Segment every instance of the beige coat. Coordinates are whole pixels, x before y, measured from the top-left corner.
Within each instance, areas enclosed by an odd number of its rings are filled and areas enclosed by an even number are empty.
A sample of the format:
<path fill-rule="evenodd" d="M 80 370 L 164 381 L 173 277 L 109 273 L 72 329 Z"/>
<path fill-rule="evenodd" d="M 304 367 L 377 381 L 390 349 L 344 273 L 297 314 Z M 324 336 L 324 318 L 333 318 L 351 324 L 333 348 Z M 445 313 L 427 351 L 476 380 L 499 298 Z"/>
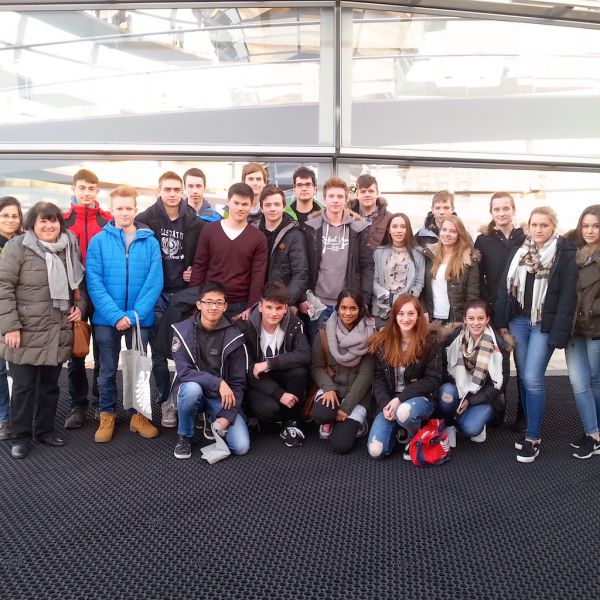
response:
<path fill-rule="evenodd" d="M 72 342 L 72 324 L 67 321 L 67 316 L 52 306 L 48 281 L 47 269 L 45 261 L 29 249 L 23 246 L 23 234 L 12 239 L 6 244 L 0 257 L 0 356 L 13 363 L 40 366 L 54 366 L 64 363 L 70 358 Z M 21 337 L 19 348 L 8 348 L 4 341 L 4 333 L 20 329 Z M 86 304 L 84 295 L 76 304 L 85 315 Z M 59 255 L 65 262 L 65 252 Z M 81 258 L 77 247 L 78 258 Z"/>

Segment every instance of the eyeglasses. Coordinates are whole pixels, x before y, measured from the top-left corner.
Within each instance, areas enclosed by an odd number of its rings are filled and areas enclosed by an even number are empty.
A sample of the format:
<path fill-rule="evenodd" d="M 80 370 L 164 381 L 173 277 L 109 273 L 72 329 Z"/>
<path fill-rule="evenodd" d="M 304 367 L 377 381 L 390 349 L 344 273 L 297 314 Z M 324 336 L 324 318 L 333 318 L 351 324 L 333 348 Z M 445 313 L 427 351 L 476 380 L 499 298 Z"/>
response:
<path fill-rule="evenodd" d="M 296 182 L 295 187 L 302 189 L 308 189 L 313 187 L 315 185 L 311 182 L 309 183 L 297 183 Z"/>
<path fill-rule="evenodd" d="M 212 307 L 222 308 L 227 304 L 225 301 L 221 300 L 215 300 L 217 301 L 209 300 L 200 300 L 200 303 L 204 306 L 209 308 Z"/>
<path fill-rule="evenodd" d="M 19 215 L 12 215 L 3 213 L 1 214 L 0 215 L 0 219 L 5 220 L 12 220 L 16 221 L 20 220 L 20 219 Z"/>

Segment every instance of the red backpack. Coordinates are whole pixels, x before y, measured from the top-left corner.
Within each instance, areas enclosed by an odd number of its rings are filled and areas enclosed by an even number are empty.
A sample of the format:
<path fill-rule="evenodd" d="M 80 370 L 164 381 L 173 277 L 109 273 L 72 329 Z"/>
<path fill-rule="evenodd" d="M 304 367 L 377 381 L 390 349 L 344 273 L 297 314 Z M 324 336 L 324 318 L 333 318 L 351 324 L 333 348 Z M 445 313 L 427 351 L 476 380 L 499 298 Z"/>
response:
<path fill-rule="evenodd" d="M 445 424 L 443 419 L 430 419 L 427 424 L 420 429 L 411 440 L 409 446 L 409 451 L 411 459 L 414 465 L 422 467 L 432 466 L 444 463 L 450 458 L 449 453 L 450 449 Z"/>

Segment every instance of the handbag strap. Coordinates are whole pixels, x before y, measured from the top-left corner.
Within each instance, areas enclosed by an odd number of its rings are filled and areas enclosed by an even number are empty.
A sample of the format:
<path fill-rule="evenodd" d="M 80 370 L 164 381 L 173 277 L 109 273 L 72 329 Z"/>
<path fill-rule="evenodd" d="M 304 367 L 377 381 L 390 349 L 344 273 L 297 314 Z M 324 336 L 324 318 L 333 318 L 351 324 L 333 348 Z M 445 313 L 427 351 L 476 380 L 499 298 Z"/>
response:
<path fill-rule="evenodd" d="M 330 378 L 333 379 L 335 376 L 335 371 L 329 366 L 328 361 L 329 348 L 329 344 L 326 332 L 324 328 L 320 328 L 319 333 L 322 349 L 325 369 Z"/>
<path fill-rule="evenodd" d="M 146 356 L 146 352 L 144 346 L 142 342 L 141 330 L 139 322 L 139 318 L 137 312 L 134 311 L 135 319 L 135 326 L 133 334 L 132 344 L 132 348 L 140 352 L 141 356 Z"/>

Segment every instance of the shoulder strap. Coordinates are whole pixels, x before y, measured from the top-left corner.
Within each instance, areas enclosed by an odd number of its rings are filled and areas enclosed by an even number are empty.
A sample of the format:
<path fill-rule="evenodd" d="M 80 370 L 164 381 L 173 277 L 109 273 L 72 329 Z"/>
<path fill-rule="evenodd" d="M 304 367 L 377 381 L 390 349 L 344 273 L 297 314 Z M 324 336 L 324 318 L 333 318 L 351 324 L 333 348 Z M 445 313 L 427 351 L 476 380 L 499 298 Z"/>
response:
<path fill-rule="evenodd" d="M 319 330 L 319 334 L 322 347 L 323 357 L 325 368 L 328 374 L 332 380 L 335 375 L 335 371 L 329 366 L 328 361 L 329 348 L 329 344 L 327 336 L 326 331 L 322 326 Z"/>

